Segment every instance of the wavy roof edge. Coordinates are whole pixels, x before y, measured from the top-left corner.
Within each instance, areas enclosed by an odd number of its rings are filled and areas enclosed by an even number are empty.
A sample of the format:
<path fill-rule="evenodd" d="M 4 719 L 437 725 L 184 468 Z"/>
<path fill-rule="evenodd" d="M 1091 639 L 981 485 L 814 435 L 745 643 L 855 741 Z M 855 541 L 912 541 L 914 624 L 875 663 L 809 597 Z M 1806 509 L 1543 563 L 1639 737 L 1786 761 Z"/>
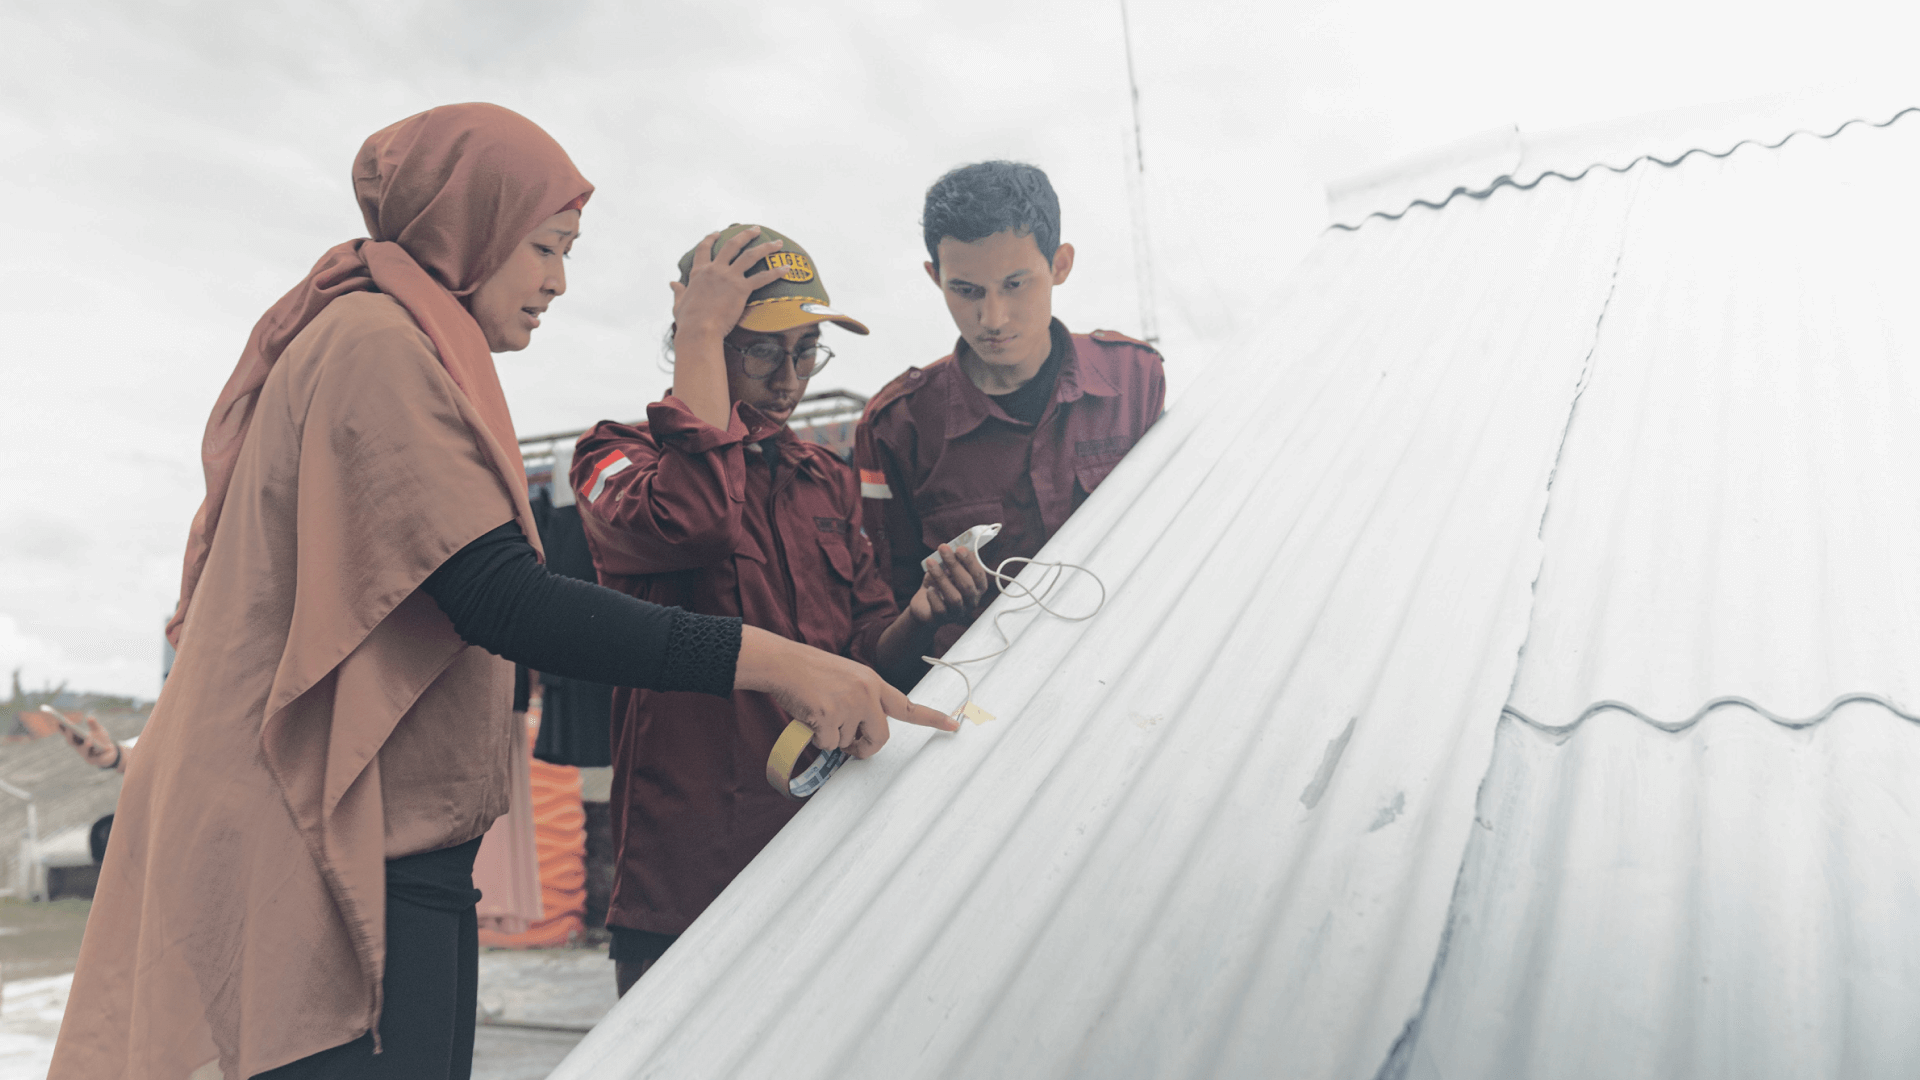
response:
<path fill-rule="evenodd" d="M 1504 706 L 1501 713 L 1535 730 L 1551 736 L 1566 737 L 1574 733 L 1587 721 L 1598 714 L 1611 712 L 1625 714 L 1650 727 L 1676 734 L 1692 729 L 1713 712 L 1731 708 L 1744 709 L 1781 727 L 1796 730 L 1816 726 L 1831 718 L 1839 709 L 1848 704 L 1861 703 L 1877 705 L 1903 720 L 1920 725 L 1920 717 L 1886 696 L 1869 692 L 1850 692 L 1839 695 L 1824 707 L 1805 717 L 1792 717 L 1779 714 L 1742 695 L 1725 695 L 1708 700 L 1689 716 L 1675 720 L 1663 720 L 1625 702 L 1610 699 L 1593 702 L 1566 724 L 1553 724 L 1538 720 L 1511 704 Z"/>
<path fill-rule="evenodd" d="M 1672 110 L 1536 135 L 1523 133 L 1516 124 L 1495 129 L 1326 185 L 1331 230 L 1354 230 L 1374 218 L 1396 220 L 1418 208 L 1440 210 L 1459 197 L 1483 199 L 1505 186 L 1528 191 L 1550 176 L 1575 182 L 1596 168 L 1622 173 L 1647 160 L 1669 168 L 1695 153 L 1724 158 L 1745 144 L 1775 149 L 1799 134 L 1828 139 L 1854 124 L 1887 127 L 1908 112 L 1920 111 L 1920 90 L 1866 93 L 1851 90 L 1806 92 Z"/>

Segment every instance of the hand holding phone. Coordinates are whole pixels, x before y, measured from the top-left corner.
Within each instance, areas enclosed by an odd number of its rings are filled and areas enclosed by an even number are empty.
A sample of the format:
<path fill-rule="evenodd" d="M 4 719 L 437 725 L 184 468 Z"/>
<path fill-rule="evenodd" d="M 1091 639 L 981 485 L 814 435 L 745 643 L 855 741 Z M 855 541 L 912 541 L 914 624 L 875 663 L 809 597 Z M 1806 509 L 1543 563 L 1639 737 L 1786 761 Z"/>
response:
<path fill-rule="evenodd" d="M 116 742 L 102 728 L 97 735 L 50 706 L 43 704 L 40 709 L 54 718 L 66 734 L 70 745 L 89 763 L 104 768 L 113 767 L 119 760 L 121 751 Z"/>
<path fill-rule="evenodd" d="M 1003 527 L 1000 523 L 977 525 L 965 531 L 951 541 L 949 546 L 957 550 L 963 549 L 973 551 L 977 557 L 979 550 L 996 537 Z M 934 565 L 941 564 L 942 558 L 936 550 L 922 561 L 923 571 L 930 571 Z"/>

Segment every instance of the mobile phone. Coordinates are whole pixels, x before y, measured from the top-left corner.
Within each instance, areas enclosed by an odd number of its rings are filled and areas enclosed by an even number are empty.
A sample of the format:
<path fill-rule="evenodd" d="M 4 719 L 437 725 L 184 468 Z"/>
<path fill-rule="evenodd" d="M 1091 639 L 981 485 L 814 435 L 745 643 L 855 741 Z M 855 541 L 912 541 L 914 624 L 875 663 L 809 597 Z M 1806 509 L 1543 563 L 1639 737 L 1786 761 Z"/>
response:
<path fill-rule="evenodd" d="M 1001 523 L 980 524 L 972 527 L 950 541 L 950 546 L 957 550 L 964 549 L 972 551 L 977 555 L 980 549 L 990 542 L 998 535 L 1002 528 Z M 935 551 L 923 560 L 923 570 L 928 570 L 942 561 L 939 551 Z"/>
<path fill-rule="evenodd" d="M 62 728 L 74 735 L 90 742 L 93 740 L 93 736 L 85 728 L 71 720 L 62 713 L 46 705 L 42 705 L 40 710 L 53 716 Z"/>

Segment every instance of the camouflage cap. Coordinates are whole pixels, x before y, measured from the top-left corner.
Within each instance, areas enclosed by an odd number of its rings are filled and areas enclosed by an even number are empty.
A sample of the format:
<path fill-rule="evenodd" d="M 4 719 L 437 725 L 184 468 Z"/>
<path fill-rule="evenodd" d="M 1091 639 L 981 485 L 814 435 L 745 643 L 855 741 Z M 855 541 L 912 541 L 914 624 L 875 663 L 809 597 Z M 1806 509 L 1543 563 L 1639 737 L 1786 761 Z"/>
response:
<path fill-rule="evenodd" d="M 830 321 L 854 333 L 865 335 L 870 331 L 861 322 L 831 307 L 828 295 L 811 258 L 803 248 L 785 235 L 761 225 L 761 232 L 754 244 L 780 239 L 784 246 L 746 272 L 750 274 L 765 268 L 784 268 L 783 276 L 752 292 L 738 326 L 751 331 L 777 333 L 795 327 Z M 720 233 L 714 241 L 710 257 L 716 254 L 724 243 L 751 225 L 735 223 Z M 680 282 L 688 282 L 697 246 L 679 260 Z"/>

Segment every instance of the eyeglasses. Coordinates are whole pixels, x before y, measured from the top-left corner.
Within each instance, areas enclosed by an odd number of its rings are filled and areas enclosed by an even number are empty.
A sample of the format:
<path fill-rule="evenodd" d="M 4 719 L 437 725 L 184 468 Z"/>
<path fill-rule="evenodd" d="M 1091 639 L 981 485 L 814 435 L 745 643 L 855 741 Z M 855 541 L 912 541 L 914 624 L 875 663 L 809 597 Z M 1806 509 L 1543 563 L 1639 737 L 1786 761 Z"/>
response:
<path fill-rule="evenodd" d="M 791 354 L 777 340 L 761 339 L 743 348 L 730 341 L 725 342 L 727 347 L 742 356 L 742 373 L 750 379 L 765 380 L 775 374 L 790 354 L 796 377 L 803 379 L 811 378 L 827 365 L 834 354 L 827 345 L 816 343 L 810 344 Z"/>

